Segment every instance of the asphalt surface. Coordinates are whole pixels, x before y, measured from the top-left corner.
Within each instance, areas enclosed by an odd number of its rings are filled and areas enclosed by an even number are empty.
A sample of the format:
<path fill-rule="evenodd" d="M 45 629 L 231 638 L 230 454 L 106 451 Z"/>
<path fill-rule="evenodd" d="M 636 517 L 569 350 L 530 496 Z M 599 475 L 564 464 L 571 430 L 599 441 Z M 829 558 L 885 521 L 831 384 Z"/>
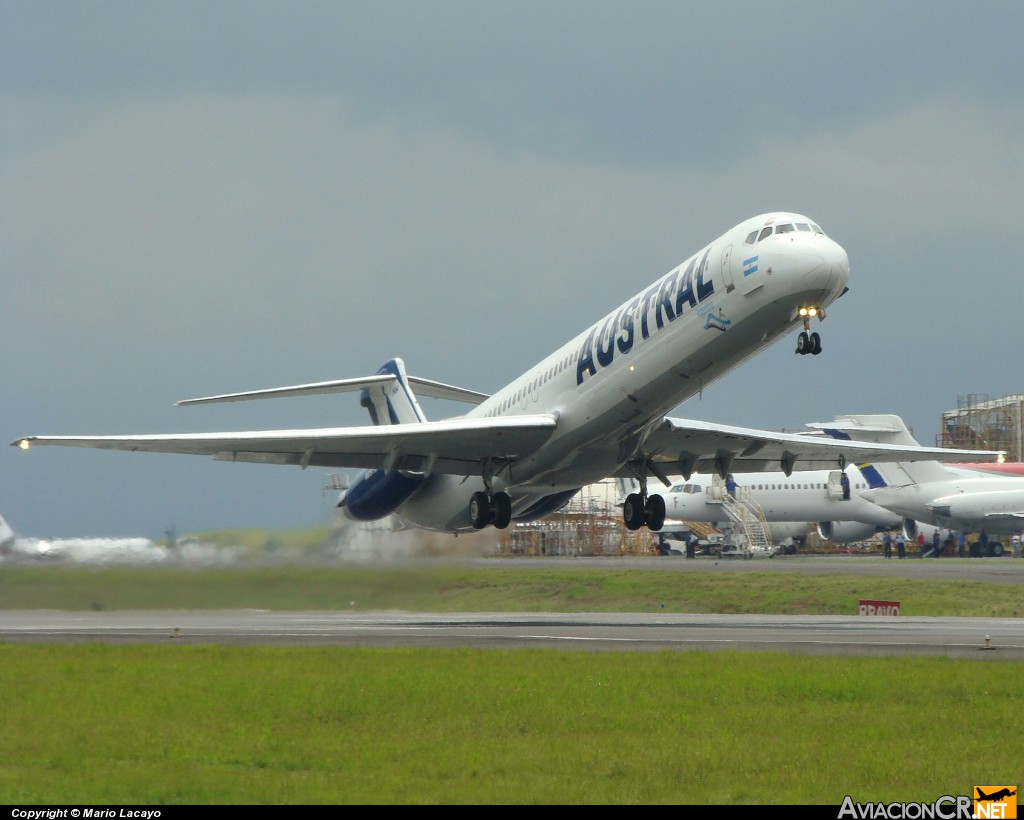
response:
<path fill-rule="evenodd" d="M 74 612 L 42 610 L 0 612 L 0 641 L 44 643 L 132 643 L 378 647 L 485 648 L 544 648 L 571 651 L 674 651 L 701 650 L 784 651 L 789 653 L 881 657 L 925 655 L 981 660 L 1024 660 L 1024 619 L 863 615 L 835 616 L 706 615 L 643 613 L 545 613 L 287 612 L 255 610 Z M 845 574 L 976 580 L 994 583 L 1024 584 L 1024 559 L 884 559 L 877 557 L 780 557 L 773 559 L 643 557 L 478 559 L 465 562 L 483 569 L 514 566 L 635 568 L 653 571 L 706 572 L 778 572 L 800 574 Z"/>
<path fill-rule="evenodd" d="M 3 613 L 0 640 L 7 642 L 62 643 L 132 643 L 375 647 L 486 648 L 542 648 L 575 651 L 743 650 L 855 656 L 897 656 L 926 655 L 983 660 L 1024 660 L 1024 619 L 948 618 L 870 616 L 787 616 L 644 614 L 632 613 L 530 613 L 282 612 L 257 610 L 65 612 L 40 610 Z"/>

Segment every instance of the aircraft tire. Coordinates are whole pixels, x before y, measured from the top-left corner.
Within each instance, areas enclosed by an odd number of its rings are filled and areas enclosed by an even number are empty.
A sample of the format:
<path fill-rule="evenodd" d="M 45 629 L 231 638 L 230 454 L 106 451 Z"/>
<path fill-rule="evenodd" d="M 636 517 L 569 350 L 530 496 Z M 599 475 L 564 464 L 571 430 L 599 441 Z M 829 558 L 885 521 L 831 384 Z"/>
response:
<path fill-rule="evenodd" d="M 643 526 L 645 518 L 645 511 L 640 494 L 636 493 L 632 493 L 627 496 L 623 505 L 623 517 L 626 528 L 630 530 L 636 530 Z"/>
<path fill-rule="evenodd" d="M 810 353 L 814 355 L 819 355 L 822 349 L 820 336 L 817 332 L 813 332 L 809 337 L 810 345 Z"/>
<path fill-rule="evenodd" d="M 504 492 L 499 492 L 494 494 L 492 501 L 493 505 L 493 523 L 496 528 L 501 529 L 505 529 L 510 525 L 512 515 L 511 500 L 508 494 Z"/>
<path fill-rule="evenodd" d="M 491 518 L 489 501 L 486 492 L 476 492 L 472 495 L 469 507 L 469 513 L 472 526 L 476 529 L 482 529 L 487 526 Z"/>
<path fill-rule="evenodd" d="M 664 524 L 666 515 L 666 507 L 664 497 L 656 494 L 649 497 L 646 504 L 645 511 L 645 516 L 649 530 L 656 532 L 661 530 Z"/>
<path fill-rule="evenodd" d="M 808 335 L 805 331 L 801 331 L 798 337 L 796 352 L 797 354 L 806 355 L 810 346 L 810 341 Z"/>

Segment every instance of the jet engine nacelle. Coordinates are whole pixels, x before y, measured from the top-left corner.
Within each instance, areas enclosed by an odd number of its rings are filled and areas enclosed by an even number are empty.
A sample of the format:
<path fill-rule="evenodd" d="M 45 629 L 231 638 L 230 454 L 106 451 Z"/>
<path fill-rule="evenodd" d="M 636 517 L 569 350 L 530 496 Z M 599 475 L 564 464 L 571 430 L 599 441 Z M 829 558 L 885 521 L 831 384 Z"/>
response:
<path fill-rule="evenodd" d="M 338 504 L 348 518 L 359 521 L 371 521 L 380 519 L 392 513 L 412 495 L 424 479 L 423 475 L 410 474 L 397 471 L 374 470 L 363 472 L 344 493 Z"/>
<path fill-rule="evenodd" d="M 876 526 L 872 524 L 852 521 L 825 521 L 817 523 L 817 532 L 820 538 L 837 543 L 848 543 L 866 540 L 872 537 L 877 531 Z"/>
<path fill-rule="evenodd" d="M 909 542 L 916 542 L 919 533 L 923 533 L 925 538 L 925 543 L 929 548 L 932 544 L 935 531 L 939 533 L 940 539 L 944 539 L 949 532 L 948 528 L 939 527 L 912 519 L 908 518 L 904 518 L 902 524 L 902 529 L 903 533 Z"/>

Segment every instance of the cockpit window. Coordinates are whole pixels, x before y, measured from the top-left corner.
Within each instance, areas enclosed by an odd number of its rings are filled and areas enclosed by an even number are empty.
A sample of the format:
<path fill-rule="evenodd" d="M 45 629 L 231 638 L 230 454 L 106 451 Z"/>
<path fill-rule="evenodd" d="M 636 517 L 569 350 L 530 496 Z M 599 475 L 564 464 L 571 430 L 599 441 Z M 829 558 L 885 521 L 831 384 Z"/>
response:
<path fill-rule="evenodd" d="M 811 229 L 809 225 L 805 223 L 796 223 L 796 226 L 799 231 L 809 232 Z"/>
<path fill-rule="evenodd" d="M 782 234 L 792 232 L 795 230 L 793 224 L 779 224 L 775 230 L 776 234 Z"/>
<path fill-rule="evenodd" d="M 769 226 L 762 229 L 758 238 L 758 241 L 760 241 L 771 235 L 773 230 L 772 226 Z"/>
<path fill-rule="evenodd" d="M 675 493 L 692 494 L 697 494 L 703 491 L 700 484 L 684 483 L 673 485 L 670 491 Z"/>
<path fill-rule="evenodd" d="M 753 231 L 746 237 L 745 244 L 754 244 L 757 238 L 758 233 L 757 231 Z"/>
<path fill-rule="evenodd" d="M 814 232 L 818 234 L 824 235 L 824 233 L 822 229 L 815 224 L 811 223 L 811 227 Z"/>

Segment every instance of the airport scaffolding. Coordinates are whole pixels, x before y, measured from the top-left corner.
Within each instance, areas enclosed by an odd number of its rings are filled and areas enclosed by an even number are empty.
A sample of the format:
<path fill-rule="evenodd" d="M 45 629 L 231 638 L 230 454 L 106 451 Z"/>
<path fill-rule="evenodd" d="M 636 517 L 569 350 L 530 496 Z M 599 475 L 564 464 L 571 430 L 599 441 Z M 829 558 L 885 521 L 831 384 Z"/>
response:
<path fill-rule="evenodd" d="M 1008 461 L 1024 461 L 1024 446 L 1022 442 L 1022 430 L 1024 418 L 1024 395 L 1013 395 L 995 399 L 985 394 L 966 394 L 958 397 L 958 409 L 943 412 L 936 444 L 941 447 L 969 449 L 1004 450 Z"/>
<path fill-rule="evenodd" d="M 501 544 L 501 553 L 516 555 L 559 556 L 627 555 L 657 555 L 657 536 L 645 527 L 632 532 L 624 526 L 620 501 L 614 479 L 607 479 L 596 484 L 585 487 L 561 510 L 536 521 L 515 523 L 506 532 Z"/>

